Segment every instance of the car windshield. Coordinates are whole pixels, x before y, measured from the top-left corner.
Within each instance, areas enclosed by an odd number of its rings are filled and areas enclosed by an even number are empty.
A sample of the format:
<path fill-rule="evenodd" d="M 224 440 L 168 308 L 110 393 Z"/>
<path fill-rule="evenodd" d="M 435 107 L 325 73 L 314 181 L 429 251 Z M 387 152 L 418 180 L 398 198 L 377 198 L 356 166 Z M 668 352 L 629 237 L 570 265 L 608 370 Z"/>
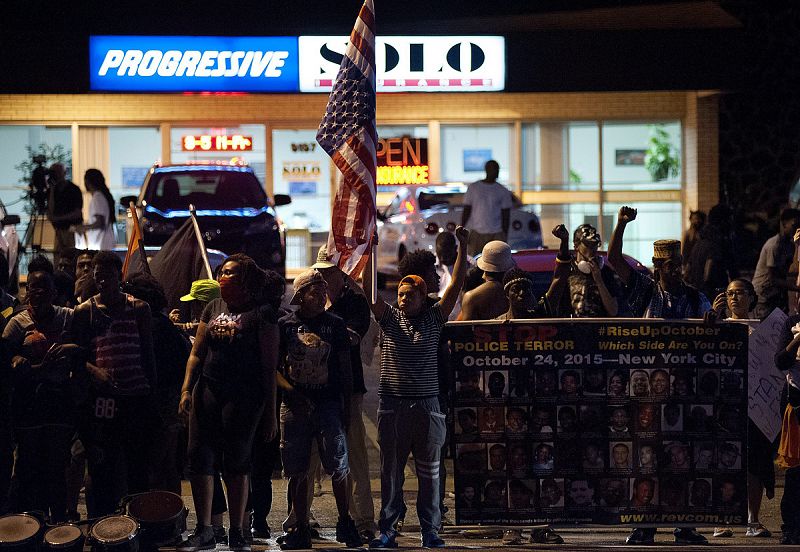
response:
<path fill-rule="evenodd" d="M 149 205 L 161 210 L 186 210 L 192 203 L 198 210 L 211 209 L 261 208 L 266 205 L 267 197 L 254 173 L 244 171 L 212 170 L 191 168 L 184 171 L 155 172 L 151 178 L 144 198 Z"/>
<path fill-rule="evenodd" d="M 419 195 L 419 204 L 420 210 L 426 210 L 438 205 L 442 205 L 459 206 L 463 204 L 464 192 L 441 192 L 443 193 L 427 192 L 422 191 Z"/>

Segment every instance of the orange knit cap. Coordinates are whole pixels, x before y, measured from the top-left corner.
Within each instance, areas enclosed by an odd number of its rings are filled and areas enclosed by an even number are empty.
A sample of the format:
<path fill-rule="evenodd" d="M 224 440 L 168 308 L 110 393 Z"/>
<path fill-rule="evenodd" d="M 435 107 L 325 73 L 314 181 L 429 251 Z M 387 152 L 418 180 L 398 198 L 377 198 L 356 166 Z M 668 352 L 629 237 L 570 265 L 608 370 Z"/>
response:
<path fill-rule="evenodd" d="M 417 289 L 423 296 L 427 296 L 427 286 L 424 280 L 420 276 L 414 275 L 407 275 L 401 279 L 398 285 L 398 290 L 401 285 L 409 285 Z"/>

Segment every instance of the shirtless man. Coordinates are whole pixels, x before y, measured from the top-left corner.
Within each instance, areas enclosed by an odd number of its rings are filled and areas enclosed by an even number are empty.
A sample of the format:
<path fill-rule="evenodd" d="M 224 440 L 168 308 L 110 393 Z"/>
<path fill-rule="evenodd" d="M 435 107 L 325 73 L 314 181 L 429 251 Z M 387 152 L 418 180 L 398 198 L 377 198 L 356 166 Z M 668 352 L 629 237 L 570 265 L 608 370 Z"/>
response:
<path fill-rule="evenodd" d="M 488 243 L 484 246 L 482 254 L 477 262 L 477 266 L 484 271 L 484 283 L 463 295 L 462 310 L 459 320 L 491 320 L 506 312 L 509 306 L 503 286 L 503 278 L 506 272 L 515 266 L 511 253 L 511 247 L 504 242 L 497 240 Z"/>

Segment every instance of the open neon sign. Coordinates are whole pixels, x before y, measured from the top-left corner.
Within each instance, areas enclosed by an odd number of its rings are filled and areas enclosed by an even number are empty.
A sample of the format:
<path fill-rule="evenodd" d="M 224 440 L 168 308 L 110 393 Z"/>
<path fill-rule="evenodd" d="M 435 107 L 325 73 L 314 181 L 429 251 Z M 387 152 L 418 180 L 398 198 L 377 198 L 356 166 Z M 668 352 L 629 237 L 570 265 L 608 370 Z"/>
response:
<path fill-rule="evenodd" d="M 186 135 L 182 137 L 182 151 L 252 151 L 253 148 L 252 137 L 236 134 L 232 135 Z"/>

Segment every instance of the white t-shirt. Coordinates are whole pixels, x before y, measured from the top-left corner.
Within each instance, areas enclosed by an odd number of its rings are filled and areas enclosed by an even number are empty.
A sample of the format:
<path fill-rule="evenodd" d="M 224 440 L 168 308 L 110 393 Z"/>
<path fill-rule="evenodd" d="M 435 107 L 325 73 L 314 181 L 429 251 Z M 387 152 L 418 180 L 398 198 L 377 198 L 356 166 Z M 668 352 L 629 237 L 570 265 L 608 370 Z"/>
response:
<path fill-rule="evenodd" d="M 501 209 L 511 209 L 513 205 L 511 192 L 504 186 L 497 182 L 488 182 L 481 180 L 470 184 L 464 198 L 464 205 L 471 206 L 471 213 L 467 223 L 467 228 L 482 234 L 496 233 L 503 231 Z"/>
<path fill-rule="evenodd" d="M 116 240 L 113 226 L 110 222 L 110 215 L 108 202 L 101 192 L 94 192 L 91 197 L 88 221 L 90 224 L 95 222 L 95 217 L 98 215 L 102 216 L 106 223 L 105 228 L 99 229 L 91 229 L 86 232 L 86 236 L 87 240 L 84 240 L 82 235 L 76 235 L 76 246 L 79 248 L 86 248 L 92 250 L 113 250 L 116 244 Z"/>

